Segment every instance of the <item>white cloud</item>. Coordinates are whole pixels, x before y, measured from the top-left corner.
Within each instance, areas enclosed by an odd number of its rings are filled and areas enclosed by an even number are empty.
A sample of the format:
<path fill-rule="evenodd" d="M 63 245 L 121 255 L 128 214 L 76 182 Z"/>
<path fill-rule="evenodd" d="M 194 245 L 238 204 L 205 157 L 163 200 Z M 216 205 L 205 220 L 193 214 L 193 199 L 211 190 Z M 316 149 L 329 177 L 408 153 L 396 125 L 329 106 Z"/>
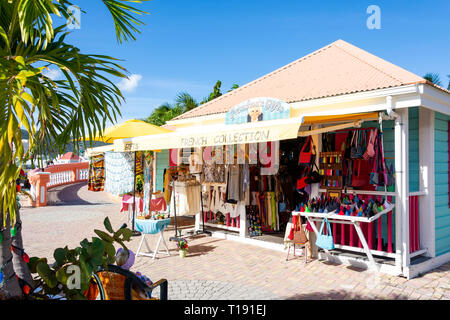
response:
<path fill-rule="evenodd" d="M 62 72 L 58 69 L 52 69 L 48 68 L 43 71 L 44 76 L 45 76 L 51 79 L 52 80 L 57 80 L 61 78 L 62 76 Z"/>
<path fill-rule="evenodd" d="M 138 74 L 133 74 L 126 78 L 121 80 L 117 85 L 121 91 L 128 92 L 134 92 L 138 85 L 140 80 L 142 79 L 142 76 Z"/>

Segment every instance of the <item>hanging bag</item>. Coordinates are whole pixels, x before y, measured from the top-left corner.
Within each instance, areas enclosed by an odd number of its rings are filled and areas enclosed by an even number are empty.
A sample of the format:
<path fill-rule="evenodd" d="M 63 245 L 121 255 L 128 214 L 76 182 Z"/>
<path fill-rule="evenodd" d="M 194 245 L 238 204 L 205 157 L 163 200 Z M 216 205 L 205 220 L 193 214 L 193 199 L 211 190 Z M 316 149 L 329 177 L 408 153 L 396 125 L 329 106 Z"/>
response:
<path fill-rule="evenodd" d="M 324 249 L 329 250 L 333 250 L 335 246 L 334 245 L 333 237 L 330 225 L 327 218 L 324 218 L 321 225 L 319 233 L 316 240 L 316 245 L 321 248 Z M 327 227 L 327 234 L 323 234 L 323 230 L 325 223 Z"/>
<path fill-rule="evenodd" d="M 304 174 L 301 178 L 297 179 L 297 190 L 300 190 L 305 188 L 308 184 L 306 181 L 311 170 L 310 166 L 306 167 Z"/>
<path fill-rule="evenodd" d="M 299 159 L 299 164 L 308 164 L 311 162 L 312 152 L 312 143 L 311 136 L 308 136 L 307 140 L 300 152 Z M 305 151 L 305 149 L 309 144 L 309 151 Z"/>
<path fill-rule="evenodd" d="M 370 165 L 367 161 L 360 159 L 354 159 L 353 162 L 352 167 L 353 165 L 352 172 L 352 186 L 355 187 L 361 187 L 365 186 L 369 184 L 370 169 Z"/>
<path fill-rule="evenodd" d="M 380 179 L 380 170 L 379 172 L 380 167 L 379 165 L 380 163 L 379 158 L 380 160 L 379 153 L 379 149 L 378 136 L 377 138 L 375 152 L 375 156 L 373 160 L 373 168 L 371 173 L 370 174 L 370 184 L 379 186 L 381 180 Z"/>
<path fill-rule="evenodd" d="M 292 240 L 294 244 L 304 244 L 309 241 L 304 230 L 303 229 L 301 222 L 301 218 L 302 217 L 298 216 L 297 222 L 294 228 L 293 240 Z"/>
<path fill-rule="evenodd" d="M 366 141 L 366 135 L 365 130 L 358 130 L 358 136 L 356 150 L 356 158 L 363 158 L 364 153 L 366 148 L 365 149 Z"/>
<path fill-rule="evenodd" d="M 370 135 L 366 151 L 363 156 L 364 159 L 367 160 L 374 157 L 375 153 L 375 142 L 377 135 L 377 129 L 373 129 L 370 131 Z"/>
<path fill-rule="evenodd" d="M 357 141 L 356 141 L 358 137 L 358 131 L 356 130 L 354 130 L 353 135 L 351 142 L 351 145 L 350 158 L 354 159 L 358 158 L 357 155 Z"/>
<path fill-rule="evenodd" d="M 319 172 L 319 168 L 318 168 L 316 163 L 314 161 L 313 166 L 318 170 L 311 169 L 308 173 L 305 182 L 308 184 L 316 183 L 320 183 L 322 181 L 323 177 Z"/>

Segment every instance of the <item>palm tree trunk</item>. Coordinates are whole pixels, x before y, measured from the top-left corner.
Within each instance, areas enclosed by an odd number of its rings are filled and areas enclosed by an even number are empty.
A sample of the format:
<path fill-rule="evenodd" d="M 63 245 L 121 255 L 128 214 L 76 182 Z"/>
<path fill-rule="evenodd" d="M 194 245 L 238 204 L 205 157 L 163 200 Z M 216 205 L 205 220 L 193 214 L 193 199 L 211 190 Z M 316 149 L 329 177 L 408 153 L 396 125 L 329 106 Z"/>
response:
<path fill-rule="evenodd" d="M 3 215 L 0 210 L 0 228 L 2 237 L 2 241 L 0 244 L 0 263 L 1 271 L 3 274 L 3 281 L 0 285 L 0 299 L 22 299 L 22 291 L 17 280 L 13 266 L 13 258 L 11 250 L 12 239 L 11 238 L 10 227 L 11 229 L 10 223 L 9 212 L 7 215 L 6 225 L 3 230 Z"/>
<path fill-rule="evenodd" d="M 34 288 L 34 283 L 33 278 L 30 271 L 27 262 L 23 258 L 22 253 L 20 249 L 23 249 L 22 228 L 22 222 L 20 218 L 20 211 L 21 210 L 17 209 L 16 214 L 16 235 L 12 239 L 12 245 L 19 249 L 13 250 L 13 266 L 14 270 L 18 277 L 26 282 L 30 287 L 30 288 Z"/>

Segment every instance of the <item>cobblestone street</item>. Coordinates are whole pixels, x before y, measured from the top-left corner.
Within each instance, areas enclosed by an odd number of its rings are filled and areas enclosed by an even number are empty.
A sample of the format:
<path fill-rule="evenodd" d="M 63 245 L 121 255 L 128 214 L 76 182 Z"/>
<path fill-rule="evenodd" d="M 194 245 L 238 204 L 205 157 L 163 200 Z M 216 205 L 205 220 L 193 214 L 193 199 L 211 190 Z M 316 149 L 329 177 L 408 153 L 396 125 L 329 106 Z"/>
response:
<path fill-rule="evenodd" d="M 305 265 L 303 257 L 296 257 L 286 261 L 285 253 L 203 235 L 188 237 L 190 249 L 185 259 L 179 257 L 175 243 L 168 240 L 175 233 L 172 225 L 164 232 L 171 256 L 158 255 L 154 261 L 149 257 L 138 257 L 131 270 L 141 272 L 154 281 L 164 278 L 169 281 L 169 299 L 193 300 L 200 299 L 236 299 L 240 300 L 253 299 L 259 300 L 274 299 L 450 299 L 450 262 L 420 277 L 411 280 L 354 268 L 347 265 L 336 265 L 323 261 L 313 260 Z M 25 249 L 30 256 L 41 256 L 53 260 L 53 249 L 65 246 L 76 247 L 82 239 L 95 236 L 94 229 L 103 229 L 103 219 L 108 215 L 115 230 L 127 221 L 127 215 L 120 212 L 120 204 L 102 192 L 88 192 L 85 185 L 67 186 L 74 195 L 70 201 L 60 197 L 64 192 L 64 188 L 56 189 L 50 192 L 52 201 L 57 205 L 39 208 L 22 207 L 23 233 Z M 141 237 L 133 237 L 127 246 L 136 253 Z M 148 235 L 147 239 L 152 249 L 157 241 L 157 235 Z M 184 236 L 186 230 L 187 226 L 182 228 Z"/>

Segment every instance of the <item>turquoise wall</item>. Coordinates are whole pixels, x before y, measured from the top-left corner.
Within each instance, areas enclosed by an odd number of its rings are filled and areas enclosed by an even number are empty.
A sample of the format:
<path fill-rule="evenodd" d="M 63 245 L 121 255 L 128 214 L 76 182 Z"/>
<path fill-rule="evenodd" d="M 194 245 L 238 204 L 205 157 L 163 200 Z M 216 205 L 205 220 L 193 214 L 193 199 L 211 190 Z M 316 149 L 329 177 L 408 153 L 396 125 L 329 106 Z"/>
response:
<path fill-rule="evenodd" d="M 435 112 L 435 185 L 435 227 L 436 255 L 440 255 L 445 253 L 450 252 L 450 219 L 449 196 L 449 172 L 448 127 L 448 121 L 450 121 L 450 116 Z"/>
<path fill-rule="evenodd" d="M 162 150 L 161 152 L 157 153 L 156 172 L 156 191 L 163 191 L 164 174 L 164 170 L 169 167 L 169 150 Z"/>
<path fill-rule="evenodd" d="M 419 179 L 420 175 L 419 166 L 419 108 L 417 107 L 407 109 L 409 112 L 409 118 L 408 125 L 409 131 L 408 135 L 409 139 L 409 192 L 415 192 L 420 191 L 420 184 Z"/>

